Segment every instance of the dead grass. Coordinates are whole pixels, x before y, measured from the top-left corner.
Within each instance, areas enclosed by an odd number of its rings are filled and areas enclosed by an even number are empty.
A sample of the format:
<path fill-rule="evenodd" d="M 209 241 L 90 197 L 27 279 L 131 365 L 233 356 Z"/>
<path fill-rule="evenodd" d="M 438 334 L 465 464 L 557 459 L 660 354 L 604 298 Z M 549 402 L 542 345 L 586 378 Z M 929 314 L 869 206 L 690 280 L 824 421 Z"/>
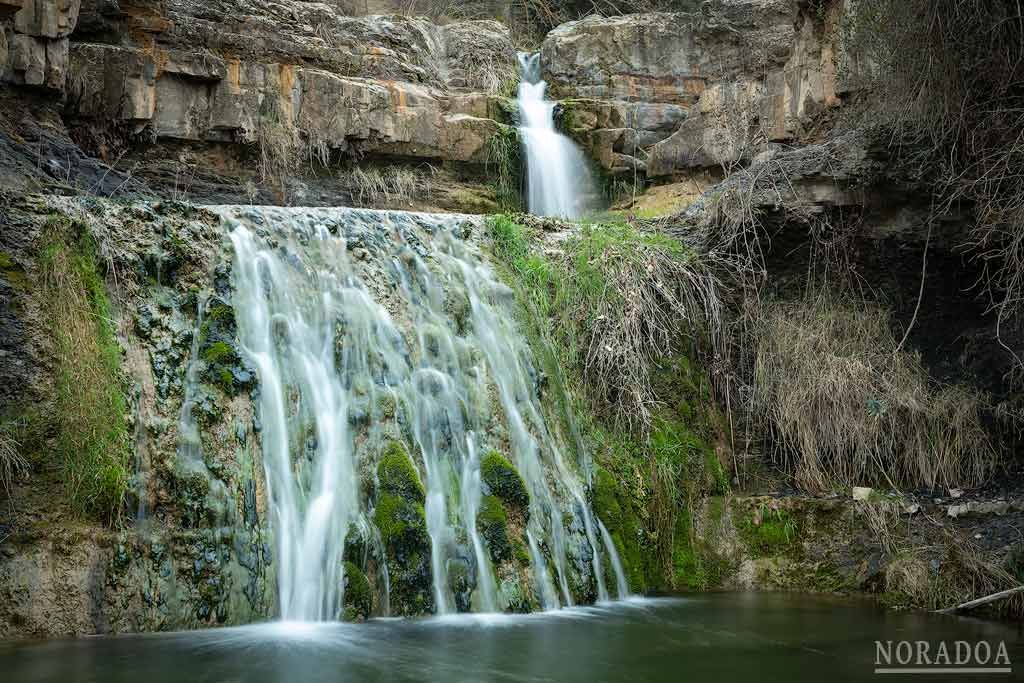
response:
<path fill-rule="evenodd" d="M 398 204 L 408 205 L 409 200 L 421 198 L 430 195 L 434 172 L 433 167 L 427 166 L 425 170 L 399 166 L 389 166 L 384 168 L 356 166 L 341 173 L 341 178 L 357 205 L 371 207 Z"/>
<path fill-rule="evenodd" d="M 16 424 L 10 422 L 0 423 L 0 484 L 10 497 L 12 494 L 14 482 L 29 470 L 29 461 L 21 454 L 22 446 L 18 438 L 18 428 Z"/>
<path fill-rule="evenodd" d="M 620 224 L 583 225 L 557 248 L 542 253 L 532 243 L 529 228 L 501 215 L 490 222 L 497 256 L 505 262 L 525 289 L 528 301 L 538 319 L 551 321 L 551 334 L 561 352 L 563 367 L 572 368 L 587 383 L 587 394 L 620 428 L 648 432 L 659 401 L 653 382 L 660 363 L 682 351 L 707 346 L 713 348 L 720 343 L 723 311 L 720 281 L 698 256 L 678 241 L 663 234 Z"/>
<path fill-rule="evenodd" d="M 284 180 L 298 171 L 303 149 L 300 133 L 288 115 L 279 97 L 268 97 L 266 111 L 261 112 L 257 134 L 257 142 L 259 150 L 259 159 L 258 163 L 261 180 L 283 186 Z"/>
<path fill-rule="evenodd" d="M 1018 580 L 963 532 L 926 516 L 913 520 L 902 512 L 903 504 L 898 498 L 873 498 L 856 504 L 856 510 L 889 559 L 885 567 L 884 601 L 895 607 L 908 607 L 938 610 L 951 607 L 1019 585 Z M 1018 617 L 1024 613 L 1024 596 L 1017 595 L 989 607 L 1004 617 Z"/>
<path fill-rule="evenodd" d="M 969 486 L 981 483 L 994 467 L 995 454 L 980 418 L 987 399 L 965 386 L 934 386 L 916 354 L 899 349 L 890 327 L 888 311 L 877 306 L 839 301 L 822 294 L 813 294 L 800 302 L 768 304 L 754 331 L 755 354 L 753 411 L 762 417 L 774 441 L 774 457 L 794 472 L 798 484 L 809 490 L 820 491 L 844 486 L 879 483 L 891 486 Z"/>

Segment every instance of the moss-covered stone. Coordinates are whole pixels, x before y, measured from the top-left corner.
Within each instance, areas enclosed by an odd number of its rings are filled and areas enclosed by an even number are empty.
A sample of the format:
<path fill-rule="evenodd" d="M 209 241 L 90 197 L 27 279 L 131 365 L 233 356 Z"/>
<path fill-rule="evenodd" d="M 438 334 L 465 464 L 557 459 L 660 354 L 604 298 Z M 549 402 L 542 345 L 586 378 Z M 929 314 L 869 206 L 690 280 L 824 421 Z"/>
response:
<path fill-rule="evenodd" d="M 355 621 L 364 620 L 370 617 L 372 613 L 373 599 L 371 588 L 366 576 L 354 563 L 346 561 L 344 565 L 344 574 L 343 578 L 344 584 L 343 615 L 345 621 Z"/>
<path fill-rule="evenodd" d="M 492 494 L 514 509 L 526 511 L 529 504 L 529 496 L 525 483 L 517 470 L 508 459 L 496 451 L 492 450 L 484 455 L 481 461 L 481 479 L 487 486 Z"/>
<path fill-rule="evenodd" d="M 593 509 L 595 513 L 608 530 L 624 568 L 631 590 L 641 591 L 648 586 L 645 564 L 641 545 L 642 525 L 627 491 L 623 490 L 614 476 L 606 469 L 599 467 L 595 471 L 593 487 Z"/>
<path fill-rule="evenodd" d="M 399 441 L 391 441 L 386 446 L 378 464 L 378 476 L 382 490 L 402 497 L 409 500 L 421 503 L 425 502 L 425 491 L 415 467 L 404 446 Z"/>
<path fill-rule="evenodd" d="M 507 514 L 501 499 L 494 495 L 482 496 L 480 510 L 477 517 L 477 528 L 484 539 L 493 561 L 497 563 L 502 563 L 512 558 L 512 546 L 509 539 Z"/>
<path fill-rule="evenodd" d="M 386 554 L 390 581 L 390 600 L 392 613 L 404 615 L 424 614 L 432 609 L 430 558 L 430 540 L 427 530 L 424 507 L 425 493 L 415 468 L 404 447 L 400 442 L 390 442 L 382 454 L 377 468 L 378 488 L 374 510 L 374 523 L 379 530 Z"/>

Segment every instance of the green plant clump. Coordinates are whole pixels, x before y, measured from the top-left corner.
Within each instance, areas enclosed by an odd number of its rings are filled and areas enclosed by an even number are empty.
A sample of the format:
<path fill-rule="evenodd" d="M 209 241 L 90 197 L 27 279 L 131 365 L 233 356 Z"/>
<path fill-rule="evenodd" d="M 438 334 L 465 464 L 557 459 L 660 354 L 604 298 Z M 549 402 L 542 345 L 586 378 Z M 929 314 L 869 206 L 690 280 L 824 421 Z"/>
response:
<path fill-rule="evenodd" d="M 425 491 L 414 466 L 402 443 L 392 440 L 385 448 L 378 465 L 378 472 L 381 488 L 384 491 L 421 504 L 425 501 Z"/>
<path fill-rule="evenodd" d="M 379 486 L 376 499 L 373 518 L 386 551 L 390 582 L 391 610 L 397 614 L 413 615 L 428 612 L 432 605 L 430 565 L 430 540 L 427 530 L 424 507 L 425 493 L 414 466 L 403 445 L 398 442 L 390 442 L 382 453 L 377 470 Z"/>
<path fill-rule="evenodd" d="M 364 573 L 352 562 L 346 561 L 344 565 L 344 620 L 349 621 L 365 620 L 371 616 L 373 599 L 371 588 L 368 580 Z"/>
<path fill-rule="evenodd" d="M 116 338 L 112 309 L 100 269 L 96 243 L 86 227 L 62 217 L 53 216 L 44 225 L 40 263 L 42 273 L 41 302 L 55 346 L 55 377 L 52 409 L 42 418 L 55 435 L 54 458 L 73 507 L 80 513 L 112 521 L 119 515 L 128 488 L 130 445 L 127 427 L 127 402 L 120 373 L 121 350 Z"/>
<path fill-rule="evenodd" d="M 764 557 L 781 555 L 792 549 L 798 537 L 799 527 L 796 519 L 784 509 L 771 509 L 766 507 L 742 518 L 737 530 L 741 538 L 754 556 Z"/>

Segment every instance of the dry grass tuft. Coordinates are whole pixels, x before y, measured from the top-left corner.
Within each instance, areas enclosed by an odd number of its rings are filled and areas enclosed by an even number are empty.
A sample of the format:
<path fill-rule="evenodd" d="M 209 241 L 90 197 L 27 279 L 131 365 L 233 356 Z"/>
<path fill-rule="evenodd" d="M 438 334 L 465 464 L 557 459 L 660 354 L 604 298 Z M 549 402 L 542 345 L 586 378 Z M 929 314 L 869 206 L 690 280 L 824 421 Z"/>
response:
<path fill-rule="evenodd" d="M 802 302 L 769 304 L 755 329 L 754 411 L 762 415 L 774 440 L 776 458 L 792 469 L 800 486 L 814 491 L 873 482 L 891 485 L 966 486 L 979 484 L 993 468 L 996 456 L 980 418 L 986 399 L 964 386 L 933 386 L 917 355 L 900 349 L 890 327 L 888 311 L 873 305 L 856 306 L 821 295 L 812 295 Z"/>
<path fill-rule="evenodd" d="M 371 207 L 397 203 L 408 204 L 410 199 L 423 198 L 431 193 L 434 168 L 428 166 L 426 171 L 398 166 L 389 166 L 382 169 L 374 167 L 364 168 L 359 165 L 341 173 L 342 180 L 357 205 Z"/>
<path fill-rule="evenodd" d="M 525 290 L 537 318 L 551 321 L 552 335 L 562 353 L 561 364 L 578 372 L 587 386 L 589 398 L 622 428 L 648 432 L 659 401 L 653 379 L 661 362 L 684 350 L 720 343 L 723 309 L 719 280 L 701 259 L 678 241 L 663 234 L 617 224 L 582 225 L 555 250 L 540 252 L 531 243 L 528 228 L 502 215 L 491 220 L 491 231 L 497 254 L 508 265 Z"/>
<path fill-rule="evenodd" d="M 0 424 L 0 484 L 10 497 L 12 493 L 14 482 L 28 470 L 29 462 L 21 453 L 22 446 L 17 437 L 17 425 L 10 423 Z"/>

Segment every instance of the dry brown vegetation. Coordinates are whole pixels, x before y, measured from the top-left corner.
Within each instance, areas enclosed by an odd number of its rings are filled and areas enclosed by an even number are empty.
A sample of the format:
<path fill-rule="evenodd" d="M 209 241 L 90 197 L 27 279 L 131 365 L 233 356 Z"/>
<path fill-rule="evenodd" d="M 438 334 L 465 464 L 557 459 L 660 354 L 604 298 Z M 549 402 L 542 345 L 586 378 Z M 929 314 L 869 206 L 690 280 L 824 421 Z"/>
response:
<path fill-rule="evenodd" d="M 791 468 L 802 488 L 818 491 L 843 485 L 875 483 L 891 486 L 957 486 L 978 484 L 990 473 L 996 457 L 980 418 L 986 400 L 975 391 L 960 385 L 934 386 L 916 353 L 899 349 L 891 330 L 889 312 L 879 306 L 839 301 L 819 293 L 797 302 L 767 304 L 754 330 L 755 357 L 753 410 L 763 417 L 774 442 L 776 458 Z"/>
<path fill-rule="evenodd" d="M 903 504 L 899 499 L 879 498 L 856 503 L 856 510 L 889 560 L 886 568 L 883 600 L 895 607 L 914 607 L 935 610 L 950 608 L 976 598 L 1018 586 L 1019 582 L 1005 567 L 996 562 L 961 531 L 926 516 L 913 526 L 909 517 L 902 513 Z M 1018 617 L 1024 613 L 1024 597 L 1018 594 L 991 607 L 1003 616 Z"/>

